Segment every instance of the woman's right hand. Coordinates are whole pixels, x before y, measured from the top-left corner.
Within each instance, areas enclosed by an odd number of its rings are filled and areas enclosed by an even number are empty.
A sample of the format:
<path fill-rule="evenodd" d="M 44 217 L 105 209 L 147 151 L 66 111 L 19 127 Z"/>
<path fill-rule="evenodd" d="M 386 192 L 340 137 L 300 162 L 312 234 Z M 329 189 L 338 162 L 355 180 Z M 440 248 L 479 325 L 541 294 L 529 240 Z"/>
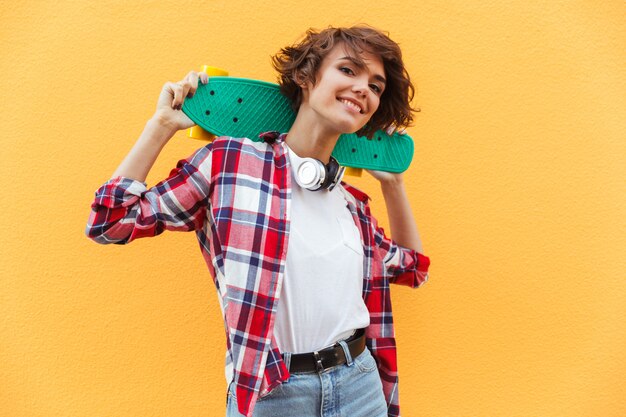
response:
<path fill-rule="evenodd" d="M 196 124 L 185 114 L 181 110 L 184 101 L 186 97 L 192 97 L 195 93 L 199 81 L 204 84 L 208 83 L 208 75 L 203 72 L 190 71 L 184 79 L 176 83 L 170 82 L 165 83 L 160 93 L 154 118 L 165 127 L 176 131 L 189 128 Z"/>

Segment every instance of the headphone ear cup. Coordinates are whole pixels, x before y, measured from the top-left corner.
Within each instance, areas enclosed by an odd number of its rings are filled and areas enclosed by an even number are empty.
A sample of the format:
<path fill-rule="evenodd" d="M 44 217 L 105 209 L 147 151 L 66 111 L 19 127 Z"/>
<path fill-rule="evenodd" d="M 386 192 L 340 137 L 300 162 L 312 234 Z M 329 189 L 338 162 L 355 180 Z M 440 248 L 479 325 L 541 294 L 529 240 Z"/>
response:
<path fill-rule="evenodd" d="M 301 187 L 312 191 L 316 191 L 324 189 L 331 191 L 341 179 L 344 173 L 345 167 L 340 166 L 337 160 L 331 156 L 328 164 L 326 165 L 314 158 L 302 158 L 302 161 L 296 170 L 295 180 Z"/>
<path fill-rule="evenodd" d="M 339 165 L 337 161 L 334 157 L 331 156 L 328 165 L 328 169 L 327 171 L 328 175 L 331 179 L 333 181 L 335 180 L 339 170 Z"/>
<path fill-rule="evenodd" d="M 324 166 L 325 171 L 325 178 L 320 188 L 323 189 L 328 189 L 334 181 L 338 170 L 339 166 L 336 160 L 331 156 L 328 164 Z"/>
<path fill-rule="evenodd" d="M 330 191 L 340 182 L 343 176 L 344 170 L 345 172 L 345 167 L 340 166 L 338 162 L 335 158 L 331 156 L 329 162 L 325 167 L 326 171 L 326 178 L 321 188 L 326 189 Z"/>
<path fill-rule="evenodd" d="M 304 158 L 296 170 L 296 182 L 302 187 L 312 191 L 316 191 L 322 188 L 324 183 L 327 181 L 326 168 L 322 162 L 313 158 Z"/>

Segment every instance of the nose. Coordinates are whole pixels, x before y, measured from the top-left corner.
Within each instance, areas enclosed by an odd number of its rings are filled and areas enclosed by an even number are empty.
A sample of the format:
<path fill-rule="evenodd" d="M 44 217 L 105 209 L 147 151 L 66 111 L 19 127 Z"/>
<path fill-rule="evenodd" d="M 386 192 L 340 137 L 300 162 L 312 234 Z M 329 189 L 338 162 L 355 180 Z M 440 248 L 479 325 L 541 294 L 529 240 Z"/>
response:
<path fill-rule="evenodd" d="M 356 94 L 363 95 L 361 96 L 366 96 L 366 95 L 369 91 L 368 81 L 364 79 L 356 79 L 352 87 L 352 91 Z"/>

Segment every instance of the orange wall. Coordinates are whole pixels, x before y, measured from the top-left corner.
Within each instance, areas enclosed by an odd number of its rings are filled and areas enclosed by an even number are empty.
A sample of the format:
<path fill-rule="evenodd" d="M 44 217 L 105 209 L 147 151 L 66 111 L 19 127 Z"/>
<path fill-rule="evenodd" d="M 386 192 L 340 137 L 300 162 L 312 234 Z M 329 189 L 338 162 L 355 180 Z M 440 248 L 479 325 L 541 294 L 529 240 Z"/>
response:
<path fill-rule="evenodd" d="M 225 343 L 216 293 L 192 234 L 169 234 L 124 246 L 98 246 L 82 235 L 94 190 L 110 176 L 152 115 L 161 86 L 206 63 L 228 69 L 232 75 L 275 81 L 268 57 L 300 36 L 306 28 L 367 22 L 388 31 L 402 46 L 410 72 L 419 90 L 415 102 L 422 110 L 410 132 L 416 142 L 415 160 L 407 173 L 408 190 L 427 252 L 433 260 L 430 282 L 417 291 L 396 287 L 393 293 L 400 357 L 402 407 L 406 416 L 589 416 L 620 417 L 626 415 L 626 236 L 625 232 L 626 126 L 626 8 L 623 1 L 361 1 L 204 1 L 58 1 L 5 2 L 0 11 L 0 124 L 2 128 L 0 246 L 0 416 L 223 416 L 226 387 L 222 368 Z M 176 161 L 203 144 L 179 134 L 168 145 L 148 178 L 149 185 L 166 176 Z M 366 176 L 353 182 L 373 195 L 375 214 L 387 225 L 381 194 L 375 181 Z"/>

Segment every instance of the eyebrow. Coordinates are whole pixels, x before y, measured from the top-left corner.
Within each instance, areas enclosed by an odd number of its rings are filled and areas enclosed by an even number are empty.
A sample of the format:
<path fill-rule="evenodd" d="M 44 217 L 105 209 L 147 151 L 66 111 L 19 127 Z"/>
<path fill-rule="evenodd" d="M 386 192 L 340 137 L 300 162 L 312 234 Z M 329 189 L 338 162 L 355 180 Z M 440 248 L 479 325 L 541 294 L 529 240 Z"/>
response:
<path fill-rule="evenodd" d="M 338 59 L 341 60 L 347 60 L 351 62 L 359 68 L 362 69 L 366 67 L 362 61 L 356 59 L 356 58 L 349 56 L 345 56 L 341 58 Z M 382 76 L 378 74 L 375 74 L 374 77 L 377 80 L 383 83 L 383 85 L 386 85 L 386 79 Z"/>

